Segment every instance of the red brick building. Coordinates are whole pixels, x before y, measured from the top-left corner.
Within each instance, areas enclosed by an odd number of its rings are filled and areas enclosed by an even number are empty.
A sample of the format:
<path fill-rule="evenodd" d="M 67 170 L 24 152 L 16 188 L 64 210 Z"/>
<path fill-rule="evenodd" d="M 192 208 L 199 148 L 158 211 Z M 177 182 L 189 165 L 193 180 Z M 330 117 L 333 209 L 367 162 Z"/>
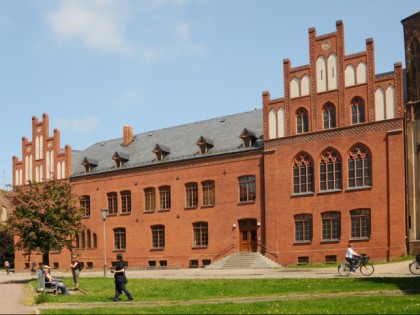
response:
<path fill-rule="evenodd" d="M 263 109 L 134 135 L 131 127 L 125 126 L 121 138 L 96 143 L 83 151 L 59 150 L 59 133 L 55 129 L 53 138 L 48 136 L 48 116 L 44 114 L 42 123 L 33 118 L 32 142 L 22 139 L 22 161 L 14 157 L 14 185 L 24 184 L 30 175 L 38 180 L 48 180 L 52 175 L 70 180 L 86 212 L 84 223 L 86 227 L 75 242 L 81 260 L 90 268 L 102 268 L 104 256 L 104 226 L 101 216 L 101 209 L 107 209 L 106 230 L 108 266 L 118 252 L 122 252 L 129 265 L 141 267 L 154 266 L 182 267 L 206 265 L 234 252 L 257 251 L 282 264 L 310 263 L 342 260 L 348 242 L 352 241 L 357 252 L 367 252 L 375 260 L 384 260 L 406 255 L 404 141 L 403 73 L 401 63 L 395 63 L 393 72 L 379 76 L 375 74 L 374 47 L 372 38 L 366 41 L 366 52 L 345 55 L 343 22 L 337 21 L 335 33 L 317 36 L 315 29 L 309 29 L 310 64 L 293 68 L 289 60 L 284 60 L 285 97 L 271 100 L 269 92 L 263 92 Z M 69 253 L 52 253 L 50 260 L 55 267 L 68 266 Z M 22 255 L 16 255 L 16 269 L 23 268 L 28 263 Z"/>

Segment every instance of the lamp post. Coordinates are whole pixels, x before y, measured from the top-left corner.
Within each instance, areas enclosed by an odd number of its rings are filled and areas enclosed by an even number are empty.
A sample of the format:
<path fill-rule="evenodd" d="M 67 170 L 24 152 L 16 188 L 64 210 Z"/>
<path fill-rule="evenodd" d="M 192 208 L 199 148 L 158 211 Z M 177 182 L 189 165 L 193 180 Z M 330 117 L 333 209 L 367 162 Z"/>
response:
<path fill-rule="evenodd" d="M 106 243 L 106 221 L 108 210 L 106 209 L 102 209 L 101 211 L 103 223 L 104 223 L 104 277 L 106 277 Z"/>

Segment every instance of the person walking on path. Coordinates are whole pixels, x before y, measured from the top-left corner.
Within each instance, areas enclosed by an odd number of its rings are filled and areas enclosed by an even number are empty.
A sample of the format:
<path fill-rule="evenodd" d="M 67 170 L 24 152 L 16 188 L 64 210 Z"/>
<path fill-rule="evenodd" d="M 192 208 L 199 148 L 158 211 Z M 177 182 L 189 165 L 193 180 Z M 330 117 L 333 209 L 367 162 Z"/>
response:
<path fill-rule="evenodd" d="M 31 275 L 37 274 L 36 273 L 36 263 L 37 262 L 33 261 L 31 267 Z"/>
<path fill-rule="evenodd" d="M 5 261 L 4 265 L 7 275 L 9 274 L 10 270 L 10 263 L 7 261 Z"/>
<path fill-rule="evenodd" d="M 79 290 L 79 277 L 81 269 L 81 263 L 78 261 L 76 256 L 72 256 L 71 267 L 71 268 L 73 279 L 75 286 L 74 290 L 77 291 Z"/>
<path fill-rule="evenodd" d="M 110 271 L 114 273 L 115 289 L 115 293 L 113 301 L 117 302 L 121 293 L 123 292 L 127 295 L 128 299 L 129 300 L 133 300 L 133 297 L 126 287 L 125 284 L 127 283 L 127 279 L 125 273 L 125 268 L 122 254 L 117 254 L 117 257 L 116 255 L 118 261 L 116 265 L 115 270 Z"/>

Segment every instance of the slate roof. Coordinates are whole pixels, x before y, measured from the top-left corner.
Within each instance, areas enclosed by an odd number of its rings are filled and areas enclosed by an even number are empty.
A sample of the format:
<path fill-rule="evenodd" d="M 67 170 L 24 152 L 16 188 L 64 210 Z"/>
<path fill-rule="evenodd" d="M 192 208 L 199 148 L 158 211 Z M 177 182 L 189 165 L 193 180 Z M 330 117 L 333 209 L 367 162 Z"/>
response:
<path fill-rule="evenodd" d="M 73 152 L 73 172 L 72 177 L 76 177 L 140 167 L 156 165 L 164 163 L 228 154 L 238 152 L 262 149 L 263 143 L 263 124 L 262 109 L 220 117 L 178 126 L 151 131 L 133 135 L 133 141 L 127 146 L 123 147 L 123 137 L 96 143 L 82 151 Z M 240 136 L 245 128 L 255 134 L 258 138 L 254 146 L 250 148 L 243 148 Z M 197 142 L 200 137 L 211 139 L 214 145 L 207 154 L 199 155 Z M 153 150 L 157 144 L 171 152 L 161 161 L 156 161 Z M 86 158 L 93 159 L 99 163 L 89 173 L 85 173 L 82 161 Z M 121 168 L 115 168 L 115 161 L 111 158 L 117 153 L 130 158 Z"/>

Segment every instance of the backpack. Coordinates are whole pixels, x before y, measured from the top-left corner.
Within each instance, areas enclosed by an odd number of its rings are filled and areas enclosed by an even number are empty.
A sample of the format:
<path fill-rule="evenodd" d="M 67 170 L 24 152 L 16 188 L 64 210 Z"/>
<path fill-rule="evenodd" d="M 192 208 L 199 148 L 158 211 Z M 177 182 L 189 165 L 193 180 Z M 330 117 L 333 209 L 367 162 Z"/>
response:
<path fill-rule="evenodd" d="M 78 268 L 80 272 L 84 267 L 79 261 L 78 263 Z"/>

